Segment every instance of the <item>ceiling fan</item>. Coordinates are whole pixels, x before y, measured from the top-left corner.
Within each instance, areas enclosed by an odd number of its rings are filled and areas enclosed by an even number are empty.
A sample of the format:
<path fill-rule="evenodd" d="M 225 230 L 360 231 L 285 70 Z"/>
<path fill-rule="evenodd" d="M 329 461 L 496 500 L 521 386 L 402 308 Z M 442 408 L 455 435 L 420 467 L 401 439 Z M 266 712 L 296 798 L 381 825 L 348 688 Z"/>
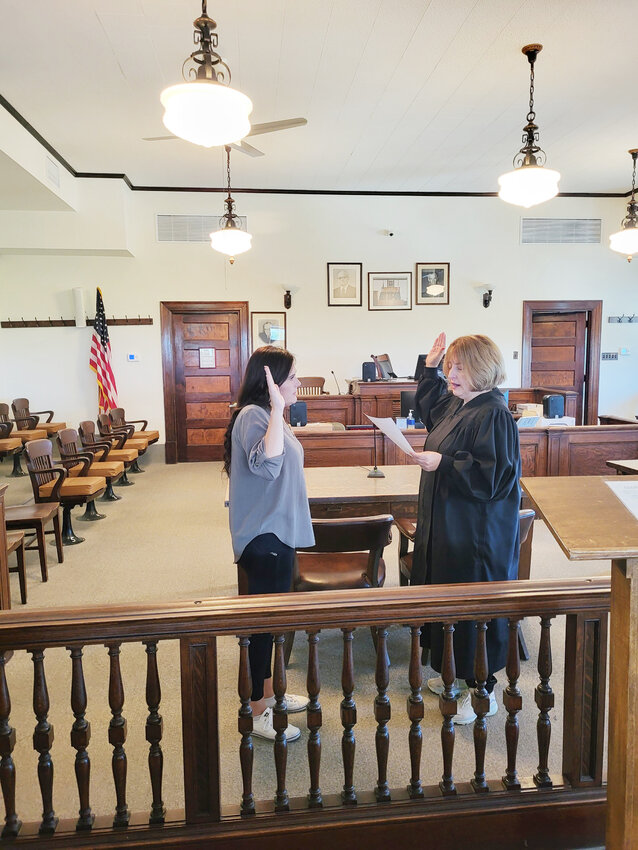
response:
<path fill-rule="evenodd" d="M 248 133 L 246 137 L 264 134 L 306 125 L 308 123 L 306 118 L 293 118 L 276 121 L 252 125 L 251 129 Z M 242 139 L 241 141 L 230 145 L 233 149 L 253 157 L 263 156 L 265 154 Z M 175 135 L 168 135 L 166 136 L 144 137 L 142 141 L 151 141 L 149 142 L 172 140 L 180 138 Z"/>

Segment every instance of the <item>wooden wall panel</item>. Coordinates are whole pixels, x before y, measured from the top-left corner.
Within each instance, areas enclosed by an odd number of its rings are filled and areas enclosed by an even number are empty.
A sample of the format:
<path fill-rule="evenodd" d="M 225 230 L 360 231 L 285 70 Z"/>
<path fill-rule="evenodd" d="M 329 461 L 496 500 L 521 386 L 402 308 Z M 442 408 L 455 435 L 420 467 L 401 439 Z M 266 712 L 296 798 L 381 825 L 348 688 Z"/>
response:
<path fill-rule="evenodd" d="M 229 325 L 224 322 L 191 322 L 185 321 L 183 327 L 184 340 L 229 340 Z"/>
<path fill-rule="evenodd" d="M 544 371 L 541 373 L 536 373 L 532 375 L 532 387 L 541 386 L 554 385 L 557 387 L 572 387 L 575 379 L 574 372 L 567 370 L 557 370 L 553 371 Z"/>
<path fill-rule="evenodd" d="M 539 360 L 543 362 L 554 361 L 573 361 L 575 358 L 575 351 L 573 346 L 565 345 L 567 346 L 556 346 L 552 347 L 538 346 L 534 346 L 532 353 L 533 359 L 532 364 L 534 367 L 534 362 Z"/>
<path fill-rule="evenodd" d="M 575 335 L 576 331 L 576 322 L 562 321 L 544 321 L 535 323 L 534 333 L 534 337 L 557 338 Z"/>
<path fill-rule="evenodd" d="M 190 348 L 183 351 L 183 362 L 185 368 L 193 369 L 194 368 L 199 369 L 200 357 L 199 352 L 199 348 Z M 230 353 L 229 349 L 219 348 L 215 348 L 216 367 L 228 367 L 230 364 Z"/>
<path fill-rule="evenodd" d="M 231 386 L 229 376 L 217 375 L 219 376 L 201 377 L 185 377 L 185 383 L 186 393 L 230 393 Z"/>

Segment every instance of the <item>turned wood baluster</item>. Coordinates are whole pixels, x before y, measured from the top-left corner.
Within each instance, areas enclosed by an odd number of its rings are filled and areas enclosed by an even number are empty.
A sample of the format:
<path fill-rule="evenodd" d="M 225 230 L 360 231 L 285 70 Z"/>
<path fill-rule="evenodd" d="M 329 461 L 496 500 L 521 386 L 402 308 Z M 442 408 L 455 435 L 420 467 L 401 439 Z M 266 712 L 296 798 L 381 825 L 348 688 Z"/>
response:
<path fill-rule="evenodd" d="M 456 671 L 453 646 L 454 623 L 443 623 L 444 643 L 441 676 L 445 688 L 439 699 L 439 705 L 443 718 L 441 737 L 443 761 L 443 775 L 438 787 L 444 795 L 455 795 L 456 791 L 452 771 L 453 756 L 455 739 L 455 732 L 453 718 L 457 711 L 457 702 L 452 689 L 456 676 Z"/>
<path fill-rule="evenodd" d="M 149 824 L 163 824 L 165 820 L 165 809 L 162 798 L 163 756 L 161 745 L 163 734 L 163 720 L 159 712 L 159 707 L 161 700 L 161 689 L 157 664 L 157 641 L 143 641 L 146 647 L 147 659 L 146 700 L 149 712 L 146 724 L 146 739 L 149 744 L 148 762 L 152 792 L 152 804 L 149 819 Z"/>
<path fill-rule="evenodd" d="M 75 766 L 75 772 L 80 804 L 79 817 L 76 823 L 76 830 L 81 831 L 92 829 L 95 817 L 89 803 L 90 773 L 90 760 L 87 749 L 91 738 L 91 727 L 85 716 L 87 705 L 87 698 L 82 659 L 83 655 L 82 647 L 66 647 L 70 654 L 72 666 L 71 707 L 75 718 L 71 731 L 71 746 L 76 749 Z"/>
<path fill-rule="evenodd" d="M 344 729 L 342 737 L 342 755 L 344 767 L 344 784 L 342 792 L 342 802 L 347 805 L 357 805 L 357 798 L 353 782 L 355 752 L 356 744 L 354 730 L 357 720 L 356 704 L 353 698 L 354 684 L 354 668 L 352 644 L 353 640 L 353 629 L 342 629 L 344 646 L 343 652 L 342 675 L 342 690 L 344 698 L 340 704 L 340 712 L 341 722 Z"/>
<path fill-rule="evenodd" d="M 318 808 L 323 806 L 322 793 L 319 784 L 321 753 L 321 746 L 320 729 L 322 725 L 322 710 L 318 698 L 320 690 L 320 677 L 318 648 L 319 636 L 318 632 L 308 632 L 308 653 L 307 690 L 310 700 L 307 710 L 307 723 L 309 731 L 309 737 L 307 747 L 310 777 L 310 786 L 308 796 L 308 804 L 310 808 Z"/>
<path fill-rule="evenodd" d="M 39 834 L 53 834 L 59 821 L 53 809 L 53 783 L 54 771 L 50 751 L 54 738 L 54 728 L 47 720 L 50 704 L 44 668 L 44 652 L 40 650 L 28 650 L 32 655 L 34 667 L 33 698 L 33 709 L 37 721 L 33 735 L 33 747 L 39 754 L 37 771 L 43 806 L 42 820 L 39 829 Z"/>
<path fill-rule="evenodd" d="M 471 784 L 476 792 L 483 793 L 490 791 L 485 776 L 485 755 L 487 739 L 487 724 L 486 715 L 489 709 L 490 698 L 486 686 L 488 671 L 488 661 L 486 641 L 487 622 L 483 621 L 476 621 L 477 639 L 475 651 L 474 670 L 476 685 L 471 697 L 473 710 L 476 714 L 473 732 L 476 768 Z"/>
<path fill-rule="evenodd" d="M 520 661 L 518 636 L 519 620 L 511 618 L 508 622 L 509 631 L 508 652 L 506 670 L 508 685 L 504 692 L 504 706 L 508 713 L 505 726 L 505 732 L 507 752 L 507 766 L 506 773 L 502 778 L 502 784 L 508 790 L 521 790 L 521 785 L 518 777 L 516 765 L 519 736 L 519 724 L 517 714 L 522 708 L 522 695 L 518 687 L 518 682 L 520 675 Z"/>
<path fill-rule="evenodd" d="M 550 631 L 552 617 L 541 617 L 541 635 L 538 662 L 538 671 L 541 683 L 535 688 L 535 701 L 539 709 L 539 715 L 537 723 L 537 734 L 539 754 L 538 772 L 533 777 L 535 784 L 539 787 L 551 788 L 553 784 L 549 775 L 548 762 L 548 757 L 551 733 L 551 722 L 549 714 L 549 710 L 554 707 L 554 695 L 549 682 L 552 671 L 552 661 Z"/>
<path fill-rule="evenodd" d="M 421 649 L 419 643 L 419 638 L 421 631 L 419 626 L 411 625 L 410 629 L 411 635 L 411 643 L 409 667 L 409 681 L 411 693 L 407 700 L 407 711 L 410 722 L 409 739 L 409 747 L 411 767 L 411 773 L 410 784 L 406 787 L 412 799 L 424 797 L 420 776 L 420 769 L 422 750 L 422 735 L 421 724 L 424 714 L 423 698 L 421 693 L 422 683 L 422 669 L 420 659 Z"/>
<path fill-rule="evenodd" d="M 389 682 L 389 659 L 387 651 L 387 628 L 380 625 L 377 629 L 377 649 L 375 679 L 377 690 L 377 695 L 374 701 L 374 714 L 377 725 L 375 736 L 375 741 L 378 769 L 378 778 L 375 790 L 375 795 L 377 802 L 391 802 L 391 796 L 387 776 L 387 766 L 389 747 L 389 734 L 387 724 L 391 716 L 391 705 L 387 693 Z"/>
<path fill-rule="evenodd" d="M 274 745 L 274 752 L 277 781 L 277 786 L 275 798 L 275 811 L 288 811 L 290 807 L 286 786 L 287 744 L 285 733 L 288 723 L 288 716 L 285 704 L 286 676 L 284 657 L 284 650 L 285 634 L 276 634 L 274 638 L 274 655 L 273 688 L 276 701 L 273 714 L 273 724 L 276 734 Z"/>
<path fill-rule="evenodd" d="M 243 790 L 241 808 L 241 815 L 255 815 L 255 806 L 252 785 L 254 751 L 252 738 L 253 718 L 250 702 L 252 691 L 252 682 L 248 651 L 251 639 L 247 636 L 239 636 L 240 658 L 238 680 L 238 692 L 241 704 L 238 714 L 238 730 L 242 737 L 239 751 Z"/>
<path fill-rule="evenodd" d="M 120 664 L 120 643 L 107 645 L 110 659 L 109 692 L 109 702 L 112 718 L 109 724 L 108 739 L 113 748 L 112 763 L 112 769 L 116 793 L 116 808 L 113 823 L 113 827 L 127 827 L 130 816 L 126 800 L 127 760 L 124 746 L 127 736 L 127 720 L 121 715 L 124 702 L 124 692 Z"/>
<path fill-rule="evenodd" d="M 12 757 L 12 753 L 15 746 L 16 738 L 15 729 L 11 727 L 9 721 L 11 710 L 10 696 L 6 679 L 5 666 L 7 659 L 5 652 L 0 652 L 0 781 L 5 809 L 5 824 L 2 831 L 2 838 L 14 837 L 18 835 L 22 824 L 17 815 L 15 807 L 15 767 Z"/>

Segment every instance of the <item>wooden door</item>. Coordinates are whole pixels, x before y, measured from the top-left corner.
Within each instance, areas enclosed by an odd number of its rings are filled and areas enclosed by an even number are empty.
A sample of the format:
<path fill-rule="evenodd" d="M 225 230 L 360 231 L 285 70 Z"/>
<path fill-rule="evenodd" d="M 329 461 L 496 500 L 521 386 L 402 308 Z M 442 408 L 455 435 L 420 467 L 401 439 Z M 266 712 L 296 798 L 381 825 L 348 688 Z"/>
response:
<path fill-rule="evenodd" d="M 548 387 L 574 391 L 579 394 L 577 410 L 576 425 L 582 424 L 582 416 L 585 370 L 585 345 L 587 325 L 587 315 L 584 311 L 571 313 L 558 313 L 534 314 L 532 321 L 532 341 L 530 387 Z"/>
<path fill-rule="evenodd" d="M 230 405 L 236 400 L 242 376 L 248 356 L 248 306 L 247 302 L 213 303 L 162 302 L 162 325 L 166 427 L 167 436 L 166 462 L 222 460 L 223 456 L 223 438 L 231 413 Z"/>
<path fill-rule="evenodd" d="M 532 388 L 543 387 L 570 390 L 579 394 L 575 424 L 597 424 L 599 365 L 602 312 L 602 302 L 524 302 L 522 386 Z"/>

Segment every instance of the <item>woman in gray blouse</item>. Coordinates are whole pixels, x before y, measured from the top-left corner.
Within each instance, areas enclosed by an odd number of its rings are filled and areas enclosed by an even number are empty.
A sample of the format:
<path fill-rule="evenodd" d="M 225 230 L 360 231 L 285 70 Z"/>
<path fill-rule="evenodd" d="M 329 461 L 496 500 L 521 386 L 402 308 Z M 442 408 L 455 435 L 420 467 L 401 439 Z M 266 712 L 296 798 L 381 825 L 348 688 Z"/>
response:
<path fill-rule="evenodd" d="M 281 593 L 290 591 L 296 547 L 313 546 L 314 538 L 303 472 L 303 448 L 284 419 L 284 410 L 296 401 L 300 381 L 296 378 L 294 359 L 290 352 L 270 345 L 256 350 L 249 360 L 239 392 L 237 407 L 226 432 L 224 447 L 224 467 L 229 477 L 229 520 L 235 561 L 245 570 L 250 594 Z M 253 735 L 271 740 L 275 739 L 272 714 L 275 703 L 271 672 L 272 634 L 255 634 L 250 638 L 249 656 L 253 688 L 251 700 L 253 715 Z M 309 702 L 306 697 L 286 694 L 288 712 L 303 711 Z M 288 724 L 285 737 L 289 742 L 299 737 L 300 729 Z"/>

